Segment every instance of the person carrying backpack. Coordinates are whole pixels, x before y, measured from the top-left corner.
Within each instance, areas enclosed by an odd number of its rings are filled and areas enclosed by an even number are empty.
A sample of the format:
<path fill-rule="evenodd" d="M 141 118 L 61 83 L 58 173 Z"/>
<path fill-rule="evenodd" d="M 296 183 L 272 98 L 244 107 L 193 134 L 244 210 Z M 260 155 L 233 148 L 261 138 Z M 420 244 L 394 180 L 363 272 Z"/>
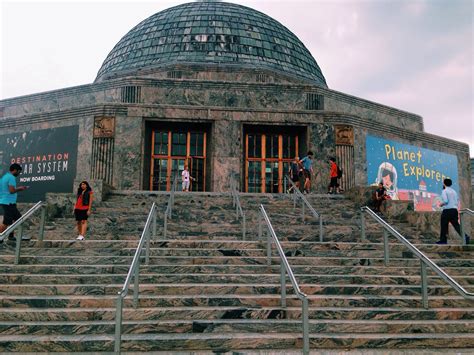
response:
<path fill-rule="evenodd" d="M 336 193 L 340 193 L 338 181 L 337 181 L 340 176 L 338 175 L 342 175 L 342 170 L 337 166 L 335 157 L 334 159 L 332 156 L 329 160 L 330 166 L 330 183 L 328 187 L 328 193 L 331 194 Z"/>

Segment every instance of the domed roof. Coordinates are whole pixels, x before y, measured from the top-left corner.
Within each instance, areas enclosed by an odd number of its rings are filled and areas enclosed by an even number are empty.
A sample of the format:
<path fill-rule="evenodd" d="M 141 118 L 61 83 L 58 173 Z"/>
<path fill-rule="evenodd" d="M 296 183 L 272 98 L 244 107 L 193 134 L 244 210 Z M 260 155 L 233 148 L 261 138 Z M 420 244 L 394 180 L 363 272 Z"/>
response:
<path fill-rule="evenodd" d="M 129 74 L 135 70 L 174 64 L 216 64 L 268 69 L 312 82 L 320 86 L 327 87 L 325 79 L 318 65 L 312 55 L 298 38 L 284 26 L 270 17 L 254 9 L 231 3 L 206 1 L 182 4 L 157 13 L 138 24 L 119 41 L 108 55 L 98 73 L 96 81 L 106 80 L 110 76 L 117 76 Z"/>

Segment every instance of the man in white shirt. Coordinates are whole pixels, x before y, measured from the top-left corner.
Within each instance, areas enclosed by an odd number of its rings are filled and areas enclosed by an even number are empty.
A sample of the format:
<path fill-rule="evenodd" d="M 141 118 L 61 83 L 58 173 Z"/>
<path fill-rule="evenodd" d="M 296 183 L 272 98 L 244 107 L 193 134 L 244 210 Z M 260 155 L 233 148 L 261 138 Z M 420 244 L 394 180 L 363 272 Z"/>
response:
<path fill-rule="evenodd" d="M 188 192 L 189 190 L 190 180 L 195 180 L 194 178 L 190 176 L 190 172 L 188 170 L 188 166 L 186 165 L 185 164 L 184 169 L 182 172 L 182 189 L 183 193 L 184 191 Z"/>
<path fill-rule="evenodd" d="M 451 223 L 459 235 L 461 235 L 460 226 L 458 219 L 458 209 L 459 203 L 458 196 L 455 190 L 451 188 L 452 184 L 452 180 L 448 178 L 443 181 L 443 191 L 441 195 L 442 201 L 440 205 L 443 209 L 441 217 L 441 225 L 440 240 L 435 244 L 447 244 L 447 235 L 448 231 L 449 223 Z"/>

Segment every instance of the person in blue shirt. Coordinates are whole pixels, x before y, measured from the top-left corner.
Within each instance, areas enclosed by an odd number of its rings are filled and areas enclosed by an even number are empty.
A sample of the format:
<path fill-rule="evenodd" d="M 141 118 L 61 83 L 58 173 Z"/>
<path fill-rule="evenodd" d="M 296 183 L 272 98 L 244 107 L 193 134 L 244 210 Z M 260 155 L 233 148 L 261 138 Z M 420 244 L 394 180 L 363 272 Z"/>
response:
<path fill-rule="evenodd" d="M 452 184 L 452 180 L 448 178 L 443 180 L 443 190 L 441 196 L 442 201 L 439 206 L 443 208 L 441 216 L 441 223 L 440 240 L 435 244 L 447 244 L 447 235 L 448 231 L 449 223 L 451 223 L 459 235 L 461 235 L 460 226 L 458 219 L 458 209 L 459 203 L 458 196 L 455 190 L 451 188 Z"/>
<path fill-rule="evenodd" d="M 17 192 L 23 191 L 27 189 L 27 186 L 16 186 L 16 178 L 20 173 L 22 169 L 19 164 L 12 164 L 9 169 L 9 172 L 5 173 L 0 180 L 0 207 L 2 207 L 4 212 L 3 222 L 0 226 L 0 233 L 6 230 L 8 226 L 13 224 L 17 220 L 21 217 L 21 213 L 18 210 L 16 205 L 17 199 Z M 14 239 L 13 233 L 9 235 L 9 239 Z"/>
<path fill-rule="evenodd" d="M 300 164 L 304 165 L 303 166 L 303 173 L 305 178 L 304 187 L 304 191 L 305 193 L 309 193 L 311 189 L 311 177 L 313 170 L 312 164 L 313 162 L 313 153 L 312 151 L 308 151 L 307 155 L 302 159 L 300 160 Z"/>

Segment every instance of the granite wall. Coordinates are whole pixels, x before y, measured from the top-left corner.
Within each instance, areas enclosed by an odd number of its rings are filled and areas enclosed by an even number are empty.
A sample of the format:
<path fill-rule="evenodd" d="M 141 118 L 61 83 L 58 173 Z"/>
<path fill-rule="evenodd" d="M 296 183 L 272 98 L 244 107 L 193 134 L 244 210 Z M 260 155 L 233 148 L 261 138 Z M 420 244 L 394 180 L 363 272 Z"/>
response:
<path fill-rule="evenodd" d="M 306 147 L 300 149 L 300 153 L 308 148 L 314 151 L 315 155 L 313 186 L 317 192 L 326 192 L 329 178 L 328 158 L 335 155 L 335 125 L 346 125 L 354 127 L 354 169 L 357 185 L 367 185 L 367 169 L 365 159 L 365 135 L 371 134 L 409 144 L 457 155 L 459 163 L 459 173 L 463 206 L 469 206 L 471 183 L 468 145 L 422 132 L 422 117 L 331 90 L 300 83 L 282 82 L 248 83 L 238 81 L 253 72 L 238 71 L 234 73 L 236 82 L 218 81 L 219 76 L 199 74 L 207 81 L 134 78 L 113 80 L 0 101 L 0 108 L 4 117 L 0 119 L 0 129 L 6 133 L 79 124 L 79 146 L 77 170 L 77 179 L 90 179 L 94 117 L 100 116 L 115 117 L 114 169 L 113 186 L 118 189 L 143 189 L 146 176 L 145 127 L 149 120 L 179 124 L 187 122 L 202 122 L 211 127 L 208 173 L 211 178 L 207 188 L 214 191 L 226 191 L 230 172 L 236 172 L 242 178 L 244 173 L 243 158 L 243 125 L 248 124 L 280 126 L 282 131 L 291 126 L 304 127 Z M 127 85 L 141 86 L 140 103 L 121 103 L 121 87 Z M 305 110 L 305 100 L 308 92 L 324 95 L 324 110 Z M 228 73 L 220 79 L 227 80 L 232 76 Z"/>

